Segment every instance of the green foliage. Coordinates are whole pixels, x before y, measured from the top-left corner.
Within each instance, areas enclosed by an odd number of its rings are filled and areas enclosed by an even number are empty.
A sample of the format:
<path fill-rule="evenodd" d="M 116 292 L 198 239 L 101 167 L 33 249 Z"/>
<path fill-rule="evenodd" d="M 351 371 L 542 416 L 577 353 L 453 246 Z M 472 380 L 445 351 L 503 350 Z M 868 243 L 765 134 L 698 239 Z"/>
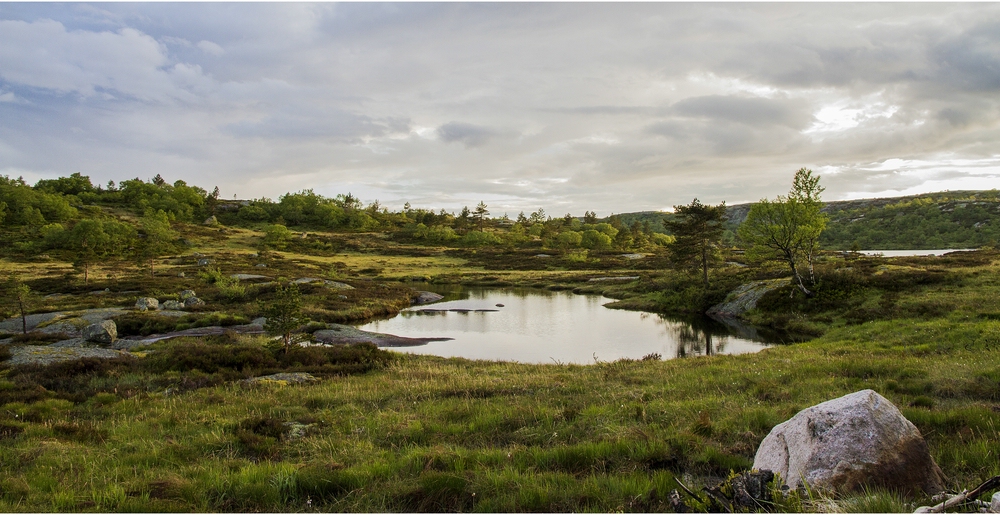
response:
<path fill-rule="evenodd" d="M 0 307 L 10 315 L 21 317 L 22 323 L 22 333 L 27 334 L 27 326 L 25 318 L 27 314 L 31 312 L 40 301 L 37 294 L 15 274 L 10 274 L 0 287 Z"/>
<path fill-rule="evenodd" d="M 40 227 L 46 223 L 65 222 L 78 215 L 77 210 L 71 206 L 67 198 L 58 193 L 49 193 L 31 188 L 21 179 L 11 179 L 7 176 L 0 176 L 0 203 L 4 204 L 1 210 L 4 214 L 1 221 L 6 227 L 19 226 Z"/>
<path fill-rule="evenodd" d="M 135 258 L 139 264 L 148 264 L 150 275 L 154 274 L 154 259 L 175 250 L 173 242 L 178 238 L 178 234 L 171 228 L 169 217 L 165 211 L 161 210 L 155 212 L 150 211 L 140 218 L 139 223 L 140 229 L 139 238 L 135 246 Z"/>
<path fill-rule="evenodd" d="M 589 229 L 582 232 L 580 245 L 586 248 L 596 250 L 605 250 L 610 248 L 612 243 L 612 238 L 606 234 L 593 229 Z"/>
<path fill-rule="evenodd" d="M 751 259 L 778 259 L 788 264 L 801 290 L 807 295 L 813 294 L 805 285 L 803 266 L 807 267 L 807 279 L 812 286 L 816 282 L 813 270 L 813 257 L 818 249 L 819 236 L 827 225 L 827 216 L 821 212 L 822 204 L 818 198 L 823 189 L 818 184 L 819 176 L 812 176 L 811 170 L 803 168 L 796 172 L 792 189 L 787 197 L 779 196 L 774 202 L 764 199 L 753 205 L 738 231 L 739 237 L 750 246 L 748 254 Z"/>
<path fill-rule="evenodd" d="M 719 249 L 724 223 L 726 219 L 724 203 L 718 206 L 703 205 L 696 197 L 691 204 L 684 206 L 674 206 L 676 218 L 664 220 L 664 225 L 672 232 L 675 240 L 670 246 L 672 260 L 678 267 L 697 270 L 701 269 L 705 288 L 709 288 L 709 267 L 720 260 Z"/>
<path fill-rule="evenodd" d="M 292 333 L 307 321 L 302 314 L 302 304 L 301 295 L 296 284 L 285 285 L 279 285 L 275 291 L 274 298 L 264 311 L 264 315 L 267 319 L 264 328 L 270 336 L 281 336 L 286 351 L 292 346 Z"/>
<path fill-rule="evenodd" d="M 475 230 L 473 230 L 468 232 L 458 240 L 459 245 L 475 247 L 490 245 L 498 245 L 502 243 L 502 239 L 492 232 L 486 232 Z"/>
<path fill-rule="evenodd" d="M 264 226 L 263 232 L 264 230 L 263 244 L 267 247 L 278 249 L 284 249 L 292 238 L 292 232 L 283 225 L 275 224 Z"/>

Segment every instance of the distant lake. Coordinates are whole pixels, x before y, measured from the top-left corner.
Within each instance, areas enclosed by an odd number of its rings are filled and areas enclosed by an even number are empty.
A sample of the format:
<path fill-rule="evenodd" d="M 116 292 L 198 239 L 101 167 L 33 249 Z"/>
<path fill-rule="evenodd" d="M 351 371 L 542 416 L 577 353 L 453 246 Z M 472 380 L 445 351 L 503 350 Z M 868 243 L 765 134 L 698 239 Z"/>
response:
<path fill-rule="evenodd" d="M 881 254 L 885 257 L 898 257 L 921 256 L 940 256 L 950 252 L 967 251 L 976 250 L 974 249 L 934 249 L 930 250 L 862 250 L 861 253 L 868 255 L 877 255 Z"/>
<path fill-rule="evenodd" d="M 391 350 L 449 357 L 541 363 L 565 363 L 588 364 L 625 358 L 638 359 L 656 352 L 664 359 L 711 354 L 738 354 L 756 352 L 771 345 L 758 335 L 753 328 L 739 325 L 730 326 L 708 319 L 691 323 L 654 314 L 605 308 L 603 304 L 614 300 L 598 295 L 586 295 L 527 288 L 482 288 L 428 285 L 426 289 L 446 296 L 441 302 L 408 308 L 392 319 L 372 322 L 358 327 L 364 330 L 416 338 L 448 337 L 454 339 L 413 347 L 399 347 Z"/>

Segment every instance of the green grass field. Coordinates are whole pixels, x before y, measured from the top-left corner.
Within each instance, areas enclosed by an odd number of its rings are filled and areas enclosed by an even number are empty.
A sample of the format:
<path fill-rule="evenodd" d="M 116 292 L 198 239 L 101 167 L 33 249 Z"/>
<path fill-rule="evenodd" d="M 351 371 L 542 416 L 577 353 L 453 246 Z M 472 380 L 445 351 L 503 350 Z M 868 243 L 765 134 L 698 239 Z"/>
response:
<path fill-rule="evenodd" d="M 691 489 L 715 483 L 750 466 L 758 444 L 773 427 L 808 406 L 868 387 L 889 398 L 921 430 L 954 491 L 969 488 L 1000 472 L 1000 313 L 998 256 L 989 252 L 963 258 L 828 261 L 822 271 L 829 282 L 818 300 L 790 298 L 787 290 L 766 297 L 751 318 L 774 327 L 803 327 L 821 336 L 803 343 L 771 348 L 753 355 L 700 357 L 665 361 L 626 360 L 590 365 L 530 365 L 383 353 L 333 357 L 272 358 L 265 339 L 235 336 L 163 342 L 136 358 L 34 369 L 0 370 L 0 511 L 204 511 L 360 511 L 601 512 L 670 510 L 668 497 L 679 479 Z M 288 251 L 251 259 L 252 248 L 220 246 L 198 250 L 217 257 L 222 274 L 252 271 L 255 260 L 267 259 L 266 274 L 290 278 L 320 274 L 357 285 L 347 298 L 312 307 L 314 318 L 358 320 L 404 307 L 411 284 L 388 280 L 418 275 L 441 281 L 461 280 L 601 290 L 640 306 L 665 308 L 684 299 L 668 295 L 686 279 L 671 271 L 646 270 L 638 286 L 587 286 L 584 279 L 609 270 L 493 270 L 450 255 L 411 256 L 349 250 L 324 256 Z M 177 264 L 153 278 L 119 279 L 118 286 L 165 292 L 192 286 L 220 311 L 252 317 L 256 300 L 227 298 L 188 264 Z M 774 508 L 779 511 L 910 511 L 930 500 L 873 492 L 845 497 L 793 496 Z M 248 386 L 238 380 L 277 370 L 310 370 L 322 378 L 317 384 Z M 715 277 L 721 287 L 744 280 L 748 271 L 734 268 Z M 3 267 L 35 270 L 33 277 L 44 277 L 37 264 L 5 262 Z M 247 357 L 243 364 L 224 363 L 237 349 Z M 326 293 L 305 289 L 305 298 L 320 303 Z M 102 278 L 88 290 L 113 284 Z"/>

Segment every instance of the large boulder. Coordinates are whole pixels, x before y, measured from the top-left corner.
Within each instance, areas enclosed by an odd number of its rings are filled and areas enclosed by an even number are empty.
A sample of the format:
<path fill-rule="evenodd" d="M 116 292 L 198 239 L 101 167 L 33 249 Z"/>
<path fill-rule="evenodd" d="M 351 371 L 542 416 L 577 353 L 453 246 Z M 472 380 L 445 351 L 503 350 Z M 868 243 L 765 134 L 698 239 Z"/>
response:
<path fill-rule="evenodd" d="M 183 301 L 191 297 L 196 297 L 196 293 L 192 290 L 188 289 L 189 290 L 184 290 L 180 292 L 179 296 L 181 301 Z"/>
<path fill-rule="evenodd" d="M 929 453 L 927 445 L 919 431 L 890 401 L 870 389 L 857 392 L 807 408 L 785 422 L 774 427 L 758 448 L 752 468 L 777 472 L 789 486 L 795 488 L 803 485 L 803 481 L 811 487 L 843 493 L 859 490 L 868 485 L 908 492 L 938 493 L 943 491 L 945 478 Z"/>
<path fill-rule="evenodd" d="M 149 297 L 141 297 L 136 301 L 135 308 L 142 312 L 149 310 L 155 310 L 159 308 L 159 303 L 157 299 Z"/>
<path fill-rule="evenodd" d="M 204 301 L 196 297 L 189 297 L 184 300 L 184 306 L 187 308 L 203 305 L 206 303 Z"/>
<path fill-rule="evenodd" d="M 790 284 L 790 279 L 786 278 L 755 281 L 740 286 L 728 294 L 724 301 L 709 308 L 705 314 L 721 317 L 739 317 L 748 311 L 754 309 L 758 301 L 767 293 Z"/>
<path fill-rule="evenodd" d="M 89 342 L 108 344 L 114 343 L 117 338 L 117 328 L 115 322 L 111 320 L 105 320 L 101 322 L 89 325 L 83 329 L 81 334 L 82 338 Z"/>

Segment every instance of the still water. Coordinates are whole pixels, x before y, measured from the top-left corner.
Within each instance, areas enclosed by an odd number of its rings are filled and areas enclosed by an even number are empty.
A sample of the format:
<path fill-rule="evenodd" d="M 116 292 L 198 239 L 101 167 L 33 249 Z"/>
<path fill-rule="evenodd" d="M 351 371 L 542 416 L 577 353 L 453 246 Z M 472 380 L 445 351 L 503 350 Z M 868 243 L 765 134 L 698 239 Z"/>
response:
<path fill-rule="evenodd" d="M 441 302 L 408 308 L 392 319 L 373 322 L 359 327 L 363 330 L 416 338 L 448 337 L 453 340 L 433 342 L 421 346 L 392 348 L 397 351 L 453 357 L 538 363 L 566 363 L 589 364 L 626 358 L 639 359 L 654 352 L 664 359 L 710 354 L 736 354 L 756 352 L 768 346 L 751 327 L 735 325 L 731 327 L 708 319 L 692 323 L 669 319 L 655 314 L 610 309 L 602 306 L 613 300 L 602 296 L 517 288 L 470 288 L 453 286 L 443 288 L 427 288 L 446 296 Z"/>
<path fill-rule="evenodd" d="M 976 249 L 931 249 L 929 250 L 862 250 L 861 253 L 872 256 L 877 255 L 881 255 L 885 257 L 898 257 L 921 256 L 940 256 L 952 252 L 975 250 Z"/>

